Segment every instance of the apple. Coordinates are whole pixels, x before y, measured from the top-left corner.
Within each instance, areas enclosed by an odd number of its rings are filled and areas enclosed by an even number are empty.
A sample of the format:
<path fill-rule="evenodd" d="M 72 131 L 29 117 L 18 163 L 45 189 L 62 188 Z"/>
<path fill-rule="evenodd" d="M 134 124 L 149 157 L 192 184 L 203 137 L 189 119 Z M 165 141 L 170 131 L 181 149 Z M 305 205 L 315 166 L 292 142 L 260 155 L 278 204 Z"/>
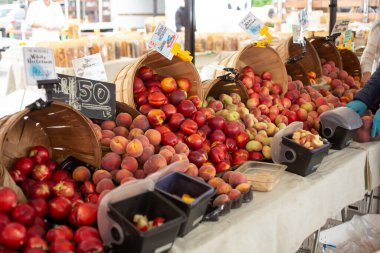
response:
<path fill-rule="evenodd" d="M 28 201 L 28 204 L 34 208 L 36 215 L 42 218 L 44 218 L 48 212 L 48 205 L 45 199 L 39 198 L 35 199 L 32 199 Z"/>
<path fill-rule="evenodd" d="M 10 174 L 14 182 L 18 183 L 16 184 L 20 184 L 26 179 L 26 175 L 19 170 L 13 169 L 10 172 Z"/>
<path fill-rule="evenodd" d="M 39 165 L 35 165 L 31 173 L 32 178 L 37 181 L 45 181 L 49 180 L 52 176 L 52 172 L 46 165 L 42 164 L 37 164 Z"/>
<path fill-rule="evenodd" d="M 71 174 L 66 170 L 55 170 L 53 173 L 51 180 L 56 183 L 57 183 L 63 180 L 67 179 L 71 179 Z"/>
<path fill-rule="evenodd" d="M 54 196 L 59 197 L 64 197 L 70 199 L 74 196 L 75 189 L 75 185 L 71 182 L 67 180 L 62 180 L 54 185 L 52 189 L 52 192 Z"/>
<path fill-rule="evenodd" d="M 36 182 L 31 188 L 29 192 L 28 196 L 33 199 L 40 198 L 47 200 L 50 196 L 50 192 L 49 185 L 45 182 Z"/>
<path fill-rule="evenodd" d="M 8 212 L 12 210 L 17 204 L 17 196 L 14 190 L 8 187 L 0 187 L 0 212 Z"/>
<path fill-rule="evenodd" d="M 33 160 L 28 157 L 22 157 L 17 159 L 13 167 L 13 169 L 18 170 L 24 174 L 24 175 L 28 176 L 32 170 L 34 166 Z"/>
<path fill-rule="evenodd" d="M 28 204 L 24 203 L 20 203 L 12 210 L 11 214 L 12 220 L 15 222 L 17 222 L 26 226 L 28 226 L 32 224 L 36 216 L 36 213 L 33 207 Z"/>
<path fill-rule="evenodd" d="M 97 220 L 97 205 L 96 205 L 92 203 L 84 203 L 77 205 L 71 212 L 69 218 L 69 222 L 74 225 L 85 226 L 91 226 L 95 224 Z"/>
<path fill-rule="evenodd" d="M 46 147 L 40 146 L 35 146 L 30 149 L 29 156 L 34 163 L 37 164 L 42 164 L 46 163 L 49 159 L 49 152 Z"/>
<path fill-rule="evenodd" d="M 67 218 L 70 213 L 71 208 L 72 206 L 70 200 L 64 197 L 57 197 L 50 200 L 49 205 L 49 216 L 54 219 L 57 220 L 63 220 Z"/>
<path fill-rule="evenodd" d="M 26 228 L 22 225 L 18 223 L 14 222 L 6 224 L 3 230 L 1 231 L 0 232 L 0 244 L 10 249 L 18 250 L 22 245 L 23 246 L 26 241 Z M 7 250 L 4 250 L 4 252 L 8 252 Z M 13 252 L 14 251 L 9 250 L 9 252 Z"/>

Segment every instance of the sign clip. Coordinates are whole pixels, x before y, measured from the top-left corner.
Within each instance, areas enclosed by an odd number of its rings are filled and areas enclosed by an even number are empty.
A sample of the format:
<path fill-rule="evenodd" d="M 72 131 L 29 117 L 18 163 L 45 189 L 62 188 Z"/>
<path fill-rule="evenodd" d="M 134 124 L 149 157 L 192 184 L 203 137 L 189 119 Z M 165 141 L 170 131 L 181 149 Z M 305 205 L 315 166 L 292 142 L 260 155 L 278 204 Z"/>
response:
<path fill-rule="evenodd" d="M 171 50 L 171 51 L 175 57 L 176 56 L 182 60 L 185 61 L 192 61 L 193 57 L 191 56 L 189 51 L 185 50 L 183 50 L 178 42 L 175 42 Z"/>

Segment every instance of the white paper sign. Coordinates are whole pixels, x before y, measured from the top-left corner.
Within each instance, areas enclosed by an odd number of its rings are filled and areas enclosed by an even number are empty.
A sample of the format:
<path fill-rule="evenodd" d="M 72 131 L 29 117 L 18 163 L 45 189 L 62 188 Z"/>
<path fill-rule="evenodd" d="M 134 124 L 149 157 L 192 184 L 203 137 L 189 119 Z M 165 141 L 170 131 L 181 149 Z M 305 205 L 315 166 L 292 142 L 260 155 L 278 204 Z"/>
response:
<path fill-rule="evenodd" d="M 156 28 L 153 34 L 151 39 L 148 44 L 150 48 L 151 47 L 170 60 L 174 57 L 171 51 L 178 37 L 178 35 L 163 24 L 159 24 Z"/>
<path fill-rule="evenodd" d="M 349 39 L 350 41 L 352 36 L 352 31 L 353 30 L 349 29 L 345 31 L 344 34 L 344 44 L 348 43 Z"/>
<path fill-rule="evenodd" d="M 52 48 L 27 47 L 24 47 L 23 50 L 24 62 L 26 74 L 26 79 L 27 85 L 34 86 L 32 85 L 37 85 L 37 80 L 50 80 L 57 79 L 57 73 L 56 75 L 54 56 Z"/>
<path fill-rule="evenodd" d="M 292 27 L 293 39 L 293 43 L 302 44 L 304 44 L 304 30 L 302 26 L 293 24 Z"/>
<path fill-rule="evenodd" d="M 76 76 L 89 79 L 107 82 L 107 78 L 103 62 L 100 53 L 96 53 L 98 54 L 95 54 L 72 60 L 72 62 L 74 70 Z"/>
<path fill-rule="evenodd" d="M 262 28 L 265 25 L 251 12 L 249 12 L 243 19 L 239 24 L 240 27 L 254 38 L 258 38 L 259 36 L 259 32 Z"/>
<path fill-rule="evenodd" d="M 348 20 L 337 20 L 334 26 L 332 33 L 331 33 L 332 35 L 338 33 L 343 33 L 348 29 L 348 25 L 350 21 Z"/>

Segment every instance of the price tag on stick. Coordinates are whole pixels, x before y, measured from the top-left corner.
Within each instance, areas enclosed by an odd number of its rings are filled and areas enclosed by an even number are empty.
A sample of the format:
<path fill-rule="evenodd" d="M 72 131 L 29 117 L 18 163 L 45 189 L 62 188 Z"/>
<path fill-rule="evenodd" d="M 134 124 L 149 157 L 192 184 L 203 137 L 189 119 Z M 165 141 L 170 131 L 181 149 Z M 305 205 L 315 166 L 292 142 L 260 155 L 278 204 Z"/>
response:
<path fill-rule="evenodd" d="M 116 112 L 115 85 L 110 83 L 66 75 L 58 74 L 58 79 L 59 81 L 57 85 L 50 87 L 51 91 L 47 91 L 48 96 L 48 100 L 53 100 L 65 102 L 81 112 L 85 115 L 90 118 L 107 120 L 108 119 L 114 119 Z M 45 87 L 47 90 L 49 87 Z"/>
<path fill-rule="evenodd" d="M 107 78 L 103 62 L 100 53 L 96 53 L 98 54 L 95 54 L 76 59 L 72 60 L 72 62 L 74 70 L 76 76 L 83 78 L 93 79 L 94 80 L 107 81 Z"/>
<path fill-rule="evenodd" d="M 259 33 L 262 28 L 263 28 L 264 24 L 251 12 L 249 12 L 243 19 L 239 24 L 240 27 L 254 38 L 257 39 L 259 38 Z"/>
<path fill-rule="evenodd" d="M 335 24 L 332 32 L 331 35 L 338 33 L 342 33 L 341 34 L 345 33 L 348 28 L 349 22 L 351 21 L 347 20 L 337 20 Z"/>
<path fill-rule="evenodd" d="M 27 85 L 32 86 L 37 86 L 37 80 L 53 80 L 57 79 L 57 75 L 55 69 L 55 65 L 53 49 L 49 48 L 29 47 L 24 47 L 23 52 L 24 62 L 26 74 L 26 79 Z"/>
<path fill-rule="evenodd" d="M 178 35 L 163 24 L 159 24 L 156 28 L 149 43 L 148 42 L 149 47 L 154 49 L 168 59 L 171 60 L 173 57 L 172 49 L 178 37 Z"/>

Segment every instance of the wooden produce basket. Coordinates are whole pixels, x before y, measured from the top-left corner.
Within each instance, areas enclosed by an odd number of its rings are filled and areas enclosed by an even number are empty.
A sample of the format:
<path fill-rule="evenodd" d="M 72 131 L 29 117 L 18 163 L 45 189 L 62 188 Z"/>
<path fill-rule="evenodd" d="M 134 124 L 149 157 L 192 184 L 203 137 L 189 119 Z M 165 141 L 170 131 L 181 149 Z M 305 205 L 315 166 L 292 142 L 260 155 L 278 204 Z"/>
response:
<path fill-rule="evenodd" d="M 290 75 L 292 78 L 292 80 L 299 80 L 305 85 L 311 85 L 307 72 L 305 70 L 302 65 L 297 62 L 290 62 L 285 64 L 286 69 L 289 76 Z"/>
<path fill-rule="evenodd" d="M 360 62 L 358 58 L 355 53 L 350 50 L 346 49 L 342 49 L 344 50 L 339 50 L 340 55 L 342 60 L 342 66 L 343 70 L 347 71 L 348 74 L 355 78 L 356 77 L 360 79 L 362 75 L 361 70 Z"/>
<path fill-rule="evenodd" d="M 206 98 L 210 96 L 216 98 L 214 99 L 219 99 L 220 94 L 226 94 L 228 95 L 232 93 L 236 93 L 239 94 L 243 103 L 246 103 L 248 99 L 248 94 L 246 89 L 243 83 L 239 80 L 229 80 L 218 77 L 218 78 L 211 80 L 204 81 L 202 84 L 202 101 L 206 100 Z"/>
<path fill-rule="evenodd" d="M 273 81 L 282 85 L 282 94 L 285 94 L 287 90 L 287 73 L 284 65 L 280 57 L 277 53 L 272 47 L 268 46 L 264 47 L 258 47 L 254 44 L 250 44 L 242 49 L 231 56 L 226 58 L 218 63 L 223 66 L 237 69 L 239 71 L 246 66 L 251 66 L 254 72 L 258 74 L 268 71 L 272 73 Z M 214 78 L 216 78 L 224 74 L 224 71 L 215 71 Z"/>
<path fill-rule="evenodd" d="M 311 43 L 305 38 L 306 46 L 306 52 L 303 58 L 297 61 L 304 69 L 306 73 L 310 72 L 314 72 L 316 75 L 316 79 L 320 79 L 322 75 L 322 69 L 319 57 L 317 52 Z M 291 36 L 289 39 L 281 42 L 276 49 L 276 50 L 284 63 L 287 62 L 290 58 L 295 57 L 302 55 L 302 48 L 300 44 L 293 43 L 293 39 Z M 292 73 L 287 73 L 292 77 Z"/>
<path fill-rule="evenodd" d="M 176 79 L 181 77 L 189 79 L 191 84 L 191 89 L 188 93 L 189 96 L 194 95 L 201 97 L 201 93 L 200 89 L 201 81 L 199 74 L 193 63 L 183 61 L 177 57 L 174 56 L 171 61 L 155 51 L 150 51 L 134 61 L 133 63 L 126 66 L 119 72 L 114 81 L 116 88 L 116 100 L 127 104 L 133 108 L 137 108 L 134 101 L 133 86 L 133 81 L 139 69 L 143 66 L 147 66 L 151 68 L 160 75 L 165 76 L 169 75 Z"/>
<path fill-rule="evenodd" d="M 320 59 L 324 59 L 328 61 L 330 61 L 330 60 L 334 62 L 336 67 L 337 67 L 342 70 L 342 60 L 339 52 L 335 45 L 332 41 L 327 40 L 323 37 L 315 37 L 310 39 L 310 42 L 317 52 L 318 55 Z"/>
<path fill-rule="evenodd" d="M 27 155 L 31 147 L 39 145 L 45 146 L 48 150 L 53 160 L 61 162 L 69 156 L 73 156 L 95 167 L 99 167 L 101 163 L 101 149 L 95 133 L 88 119 L 79 112 L 70 106 L 60 102 L 45 103 L 40 99 L 27 108 L 12 115 L 6 116 L 0 119 L 0 185 L 10 187 L 16 190 L 20 200 L 26 200 L 22 192 L 13 181 L 8 171 L 13 165 L 16 159 Z"/>

